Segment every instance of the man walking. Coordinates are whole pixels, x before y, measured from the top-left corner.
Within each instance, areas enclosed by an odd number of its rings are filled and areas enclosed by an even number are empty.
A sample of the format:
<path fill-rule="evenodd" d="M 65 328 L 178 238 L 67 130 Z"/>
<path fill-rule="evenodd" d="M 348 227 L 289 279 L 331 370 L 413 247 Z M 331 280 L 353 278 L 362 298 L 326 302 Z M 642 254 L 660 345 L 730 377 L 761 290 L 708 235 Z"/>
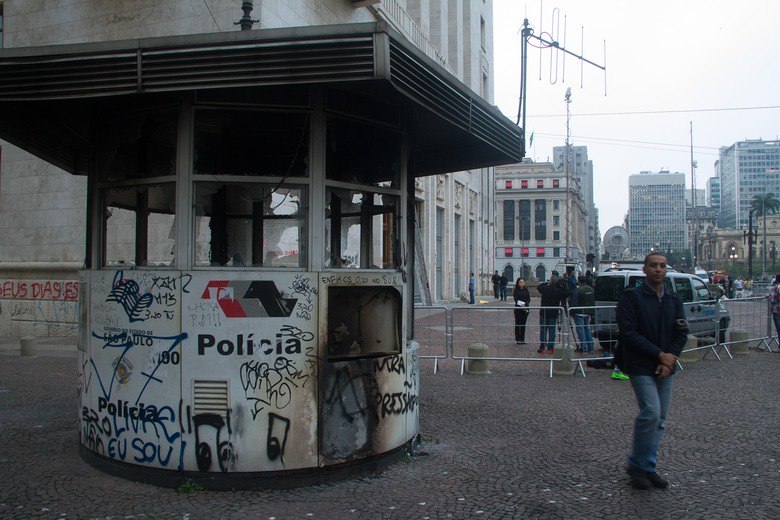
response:
<path fill-rule="evenodd" d="M 497 300 L 499 297 L 499 288 L 500 278 L 497 269 L 491 279 L 493 286 L 494 294 L 494 296 Z"/>
<path fill-rule="evenodd" d="M 469 276 L 468 286 L 469 294 L 469 304 L 475 304 L 475 279 L 474 274 L 472 271 Z"/>
<path fill-rule="evenodd" d="M 658 252 L 653 252 L 645 257 L 643 269 L 645 280 L 640 286 L 624 291 L 617 305 L 617 318 L 619 330 L 619 341 L 615 359 L 621 369 L 629 375 L 639 409 L 634 428 L 632 451 L 628 458 L 627 471 L 633 486 L 638 489 L 666 488 L 669 483 L 656 473 L 657 451 L 663 433 L 671 399 L 672 382 L 676 361 L 687 341 L 688 327 L 685 318 L 681 299 L 671 291 L 667 292 L 664 285 L 667 269 L 666 257 Z"/>

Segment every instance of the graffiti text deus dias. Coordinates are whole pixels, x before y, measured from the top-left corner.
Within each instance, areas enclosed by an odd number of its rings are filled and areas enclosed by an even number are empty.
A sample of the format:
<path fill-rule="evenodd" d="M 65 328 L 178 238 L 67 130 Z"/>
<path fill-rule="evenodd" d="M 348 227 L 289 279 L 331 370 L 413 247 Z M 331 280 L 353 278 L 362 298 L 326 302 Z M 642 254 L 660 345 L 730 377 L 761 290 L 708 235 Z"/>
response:
<path fill-rule="evenodd" d="M 253 334 L 237 334 L 235 339 L 225 339 L 217 340 L 212 334 L 198 334 L 198 355 L 204 355 L 208 349 L 216 349 L 217 353 L 224 356 L 233 355 L 252 355 L 256 353 L 265 355 L 278 354 L 301 354 L 301 342 L 299 338 L 286 335 L 280 332 L 276 334 L 275 341 L 268 339 L 255 339 Z"/>

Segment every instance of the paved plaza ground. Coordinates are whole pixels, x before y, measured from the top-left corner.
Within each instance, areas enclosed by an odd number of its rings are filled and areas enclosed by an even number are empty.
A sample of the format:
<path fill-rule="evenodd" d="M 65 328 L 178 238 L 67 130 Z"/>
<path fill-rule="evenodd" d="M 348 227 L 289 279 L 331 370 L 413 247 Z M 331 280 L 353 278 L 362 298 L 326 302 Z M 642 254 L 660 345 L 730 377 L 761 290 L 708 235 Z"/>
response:
<path fill-rule="evenodd" d="M 630 440 L 635 405 L 629 383 L 610 380 L 608 370 L 587 370 L 586 375 L 549 377 L 545 364 L 491 363 L 490 375 L 460 375 L 460 364 L 451 360 L 441 363 L 439 374 L 432 374 L 433 361 L 422 359 L 420 407 L 422 446 L 417 454 L 374 475 L 330 484 L 284 491 L 200 492 L 183 493 L 105 475 L 82 461 L 78 453 L 75 347 L 66 341 L 48 340 L 40 344 L 38 357 L 20 357 L 18 340 L 0 341 L 0 518 L 206 519 L 217 518 L 288 519 L 563 518 L 780 519 L 780 354 L 754 350 L 731 360 L 704 359 L 677 373 L 668 429 L 659 453 L 659 470 L 672 484 L 666 491 L 638 491 L 631 488 L 622 466 Z"/>

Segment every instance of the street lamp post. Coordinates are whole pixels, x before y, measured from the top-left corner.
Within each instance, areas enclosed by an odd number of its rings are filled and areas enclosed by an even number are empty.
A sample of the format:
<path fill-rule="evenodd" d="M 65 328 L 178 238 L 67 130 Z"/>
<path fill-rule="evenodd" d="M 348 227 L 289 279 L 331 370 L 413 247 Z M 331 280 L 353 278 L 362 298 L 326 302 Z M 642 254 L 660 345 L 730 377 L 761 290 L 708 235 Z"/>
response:
<path fill-rule="evenodd" d="M 732 261 L 732 272 L 735 273 L 736 271 L 736 261 L 737 257 L 736 250 L 735 246 L 731 246 L 731 253 L 729 257 Z"/>
<path fill-rule="evenodd" d="M 770 257 L 772 261 L 772 274 L 776 273 L 775 272 L 776 249 L 776 244 L 774 240 L 769 241 L 770 246 L 769 253 L 770 253 Z"/>

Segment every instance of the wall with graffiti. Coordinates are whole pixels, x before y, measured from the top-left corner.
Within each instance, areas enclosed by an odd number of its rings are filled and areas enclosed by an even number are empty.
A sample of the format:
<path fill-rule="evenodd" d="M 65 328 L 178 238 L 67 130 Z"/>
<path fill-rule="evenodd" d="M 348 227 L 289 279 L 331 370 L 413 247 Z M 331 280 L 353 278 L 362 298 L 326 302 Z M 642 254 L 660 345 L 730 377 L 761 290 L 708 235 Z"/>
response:
<path fill-rule="evenodd" d="M 361 319 L 373 323 L 348 336 L 351 343 L 373 345 L 374 352 L 335 357 L 328 354 L 334 326 L 324 303 L 330 287 L 345 286 L 345 282 L 306 272 L 198 272 L 119 270 L 81 272 L 82 337 L 79 355 L 80 431 L 82 445 L 97 454 L 120 462 L 164 469 L 209 472 L 261 472 L 315 468 L 386 452 L 407 443 L 418 432 L 418 378 L 416 353 L 403 344 L 400 314 L 397 327 L 376 325 L 383 312 L 399 312 L 393 302 L 393 287 L 401 284 L 400 277 L 388 276 L 368 293 L 348 293 L 353 302 L 371 298 Z M 400 344 L 396 351 L 377 353 L 376 344 Z M 349 320 L 344 312 L 338 317 L 341 331 Z"/>
<path fill-rule="evenodd" d="M 39 337 L 60 337 L 76 335 L 78 330 L 77 303 L 79 292 L 79 284 L 78 280 L 58 279 L 0 279 L 0 330 L 7 337 L 20 337 L 29 335 Z"/>

